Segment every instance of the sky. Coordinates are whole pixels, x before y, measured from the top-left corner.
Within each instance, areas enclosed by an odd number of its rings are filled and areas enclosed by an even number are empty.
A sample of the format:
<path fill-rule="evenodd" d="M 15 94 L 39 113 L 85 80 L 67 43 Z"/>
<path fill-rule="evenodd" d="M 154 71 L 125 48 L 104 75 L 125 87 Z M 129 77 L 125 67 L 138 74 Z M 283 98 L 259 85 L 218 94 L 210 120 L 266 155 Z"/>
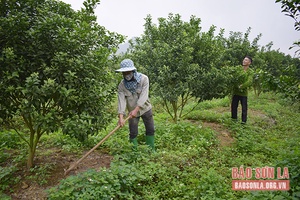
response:
<path fill-rule="evenodd" d="M 300 40 L 300 32 L 294 29 L 294 20 L 281 12 L 281 3 L 275 3 L 275 0 L 180 0 L 101 0 L 95 11 L 97 18 L 97 22 L 108 30 L 127 36 L 127 40 L 133 37 L 139 37 L 144 31 L 145 18 L 150 14 L 154 23 L 158 25 L 157 19 L 161 17 L 167 18 L 170 13 L 181 15 L 183 21 L 189 21 L 190 17 L 193 15 L 201 19 L 201 23 L 202 31 L 206 31 L 213 25 L 217 27 L 218 32 L 221 28 L 225 30 L 225 36 L 227 37 L 231 31 L 245 33 L 250 26 L 251 30 L 249 37 L 251 42 L 257 35 L 262 34 L 259 45 L 264 46 L 273 41 L 273 49 L 294 56 L 295 49 L 289 50 L 289 48 L 296 41 Z M 84 0 L 61 0 L 71 5 L 74 10 L 80 9 Z"/>

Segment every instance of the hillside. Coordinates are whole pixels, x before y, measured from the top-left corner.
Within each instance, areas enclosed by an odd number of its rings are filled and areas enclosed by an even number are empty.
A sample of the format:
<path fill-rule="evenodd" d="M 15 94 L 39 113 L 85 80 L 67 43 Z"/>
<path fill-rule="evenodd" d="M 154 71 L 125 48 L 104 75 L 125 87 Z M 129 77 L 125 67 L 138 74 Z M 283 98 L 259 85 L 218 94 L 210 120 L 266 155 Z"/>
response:
<path fill-rule="evenodd" d="M 1 146 L 1 186 L 3 193 L 0 199 L 47 199 L 68 199 L 72 198 L 93 199 L 242 199 L 289 199 L 298 198 L 299 188 L 299 149 L 300 139 L 299 134 L 300 114 L 298 110 L 280 97 L 271 93 L 263 94 L 257 98 L 252 92 L 249 98 L 249 123 L 245 125 L 231 121 L 230 116 L 229 98 L 217 99 L 200 103 L 195 110 L 175 124 L 170 121 L 168 116 L 163 110 L 157 100 L 153 99 L 156 130 L 156 153 L 150 153 L 144 142 L 142 125 L 140 128 L 138 152 L 132 152 L 130 145 L 127 140 L 127 128 L 121 129 L 110 138 L 66 177 L 62 176 L 65 168 L 66 169 L 97 143 L 111 130 L 115 127 L 116 121 L 113 121 L 107 130 L 89 138 L 89 143 L 83 146 L 75 140 L 59 133 L 55 133 L 44 137 L 38 151 L 35 168 L 29 171 L 23 169 L 25 157 L 22 147 L 26 147 L 13 132 L 6 131 L 0 132 Z M 241 166 L 253 168 L 274 167 L 287 167 L 289 171 L 290 191 L 264 191 L 260 192 L 236 191 L 231 190 L 232 176 L 231 172 L 232 168 Z M 195 102 L 190 102 L 188 107 L 192 107 Z"/>

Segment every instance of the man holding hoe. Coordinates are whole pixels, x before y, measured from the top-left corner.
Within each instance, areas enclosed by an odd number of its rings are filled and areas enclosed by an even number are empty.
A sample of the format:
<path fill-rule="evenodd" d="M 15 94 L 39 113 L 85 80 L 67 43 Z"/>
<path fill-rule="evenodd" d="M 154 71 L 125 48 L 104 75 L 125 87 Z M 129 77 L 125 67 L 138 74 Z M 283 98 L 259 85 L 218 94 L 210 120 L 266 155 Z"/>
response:
<path fill-rule="evenodd" d="M 138 124 L 141 117 L 145 125 L 146 133 L 145 139 L 147 144 L 153 151 L 155 150 L 154 143 L 154 123 L 152 111 L 152 106 L 149 100 L 149 80 L 147 76 L 137 71 L 132 60 L 128 59 L 124 59 L 120 64 L 120 69 L 116 70 L 116 72 L 122 72 L 123 78 L 120 83 L 118 87 L 118 118 L 119 116 L 118 124 L 122 127 L 125 123 L 124 117 L 126 114 L 126 108 L 129 113 L 129 129 L 130 133 L 129 135 L 129 139 L 132 144 L 134 149 L 137 149 L 138 141 L 137 142 L 138 128 Z"/>

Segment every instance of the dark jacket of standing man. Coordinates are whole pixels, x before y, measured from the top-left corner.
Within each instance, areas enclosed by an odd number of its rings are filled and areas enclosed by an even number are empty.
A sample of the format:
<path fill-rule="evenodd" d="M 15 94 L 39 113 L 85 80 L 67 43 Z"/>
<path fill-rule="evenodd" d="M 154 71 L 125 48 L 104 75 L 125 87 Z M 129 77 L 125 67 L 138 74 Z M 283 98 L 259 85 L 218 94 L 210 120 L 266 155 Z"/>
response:
<path fill-rule="evenodd" d="M 239 102 L 241 102 L 242 110 L 242 117 L 241 115 L 242 120 L 242 124 L 246 123 L 247 119 L 247 115 L 248 105 L 247 100 L 248 92 L 248 88 L 252 85 L 253 77 L 253 72 L 249 67 L 252 62 L 252 58 L 248 56 L 246 56 L 243 60 L 242 64 L 243 68 L 244 76 L 245 74 L 244 82 L 237 86 L 233 89 L 233 95 L 231 105 L 231 118 L 237 120 L 237 111 Z"/>

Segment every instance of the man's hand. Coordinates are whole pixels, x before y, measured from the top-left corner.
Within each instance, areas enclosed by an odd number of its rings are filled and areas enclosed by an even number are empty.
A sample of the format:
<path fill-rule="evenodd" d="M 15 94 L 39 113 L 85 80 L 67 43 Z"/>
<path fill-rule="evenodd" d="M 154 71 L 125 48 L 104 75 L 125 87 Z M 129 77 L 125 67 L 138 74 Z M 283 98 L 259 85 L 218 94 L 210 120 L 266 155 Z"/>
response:
<path fill-rule="evenodd" d="M 121 113 L 119 116 L 118 124 L 121 128 L 122 127 L 125 125 L 125 119 L 124 121 L 123 116 Z"/>
<path fill-rule="evenodd" d="M 136 108 L 129 113 L 129 115 L 131 118 L 135 118 L 137 115 L 139 111 L 140 107 L 137 106 Z"/>

